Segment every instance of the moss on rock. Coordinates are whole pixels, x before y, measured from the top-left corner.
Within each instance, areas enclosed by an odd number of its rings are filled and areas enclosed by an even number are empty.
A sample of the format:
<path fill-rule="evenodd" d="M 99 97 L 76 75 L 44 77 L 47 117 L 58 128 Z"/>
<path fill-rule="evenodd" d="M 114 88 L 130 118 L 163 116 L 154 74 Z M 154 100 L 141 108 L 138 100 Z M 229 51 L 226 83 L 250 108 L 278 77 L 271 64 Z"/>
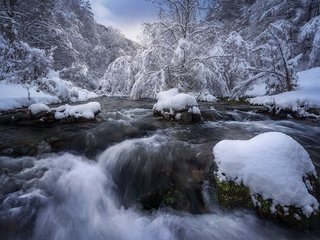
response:
<path fill-rule="evenodd" d="M 284 206 L 278 205 L 274 206 L 272 199 L 263 199 L 260 194 L 255 194 L 252 196 L 248 187 L 247 187 L 242 184 L 239 185 L 232 181 L 222 181 L 217 177 L 215 177 L 217 196 L 219 204 L 225 208 L 234 208 L 241 207 L 254 209 L 255 213 L 260 217 L 265 219 L 269 219 L 277 221 L 289 226 L 301 229 L 312 229 L 320 220 L 320 215 L 319 211 L 315 212 L 310 216 L 306 216 L 303 212 L 301 208 L 293 206 Z M 319 200 L 319 194 L 320 186 L 319 179 L 312 176 L 307 179 L 310 182 L 313 189 L 314 190 L 310 192 Z"/>
<path fill-rule="evenodd" d="M 226 208 L 233 208 L 241 206 L 242 207 L 251 207 L 252 203 L 249 189 L 243 185 L 238 185 L 231 181 L 221 181 L 216 177 L 215 176 L 217 195 L 217 197 L 219 204 Z"/>

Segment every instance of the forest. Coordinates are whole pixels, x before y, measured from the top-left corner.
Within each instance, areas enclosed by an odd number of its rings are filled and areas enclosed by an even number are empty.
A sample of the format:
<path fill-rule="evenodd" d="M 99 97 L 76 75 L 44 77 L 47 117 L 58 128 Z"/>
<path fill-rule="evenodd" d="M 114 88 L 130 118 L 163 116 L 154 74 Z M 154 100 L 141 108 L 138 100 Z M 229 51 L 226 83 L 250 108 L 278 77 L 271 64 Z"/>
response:
<path fill-rule="evenodd" d="M 320 30 L 320 0 L 144 0 L 45 0 L 0 0 L 0 240 L 151 240 L 221 240 L 269 240 L 320 240 Z M 141 15 L 147 15 L 147 3 L 155 14 L 153 19 L 143 22 L 139 39 L 131 40 L 112 24 L 108 25 L 97 20 L 97 13 L 119 20 L 108 7 L 113 4 L 126 9 L 127 24 L 135 22 L 133 4 L 137 4 Z"/>
<path fill-rule="evenodd" d="M 128 41 L 118 30 L 95 23 L 89 1 L 75 0 L 43 1 L 33 0 L 28 2 L 16 0 L 1 1 L 1 53 L 1 62 L 0 79 L 30 85 L 39 85 L 46 91 L 50 91 L 50 82 L 43 80 L 51 70 L 58 71 L 60 78 L 71 82 L 77 86 L 86 88 L 100 94 L 129 96 L 133 99 L 155 98 L 158 91 L 177 88 L 184 92 L 191 92 L 198 100 L 209 101 L 215 97 L 236 99 L 251 95 L 247 92 L 256 85 L 265 84 L 265 93 L 269 95 L 293 90 L 296 86 L 297 72 L 319 66 L 319 37 L 319 2 L 314 0 L 296 1 L 273 0 L 269 1 L 154 1 L 159 9 L 159 21 L 144 24 L 143 36 L 140 44 Z"/>

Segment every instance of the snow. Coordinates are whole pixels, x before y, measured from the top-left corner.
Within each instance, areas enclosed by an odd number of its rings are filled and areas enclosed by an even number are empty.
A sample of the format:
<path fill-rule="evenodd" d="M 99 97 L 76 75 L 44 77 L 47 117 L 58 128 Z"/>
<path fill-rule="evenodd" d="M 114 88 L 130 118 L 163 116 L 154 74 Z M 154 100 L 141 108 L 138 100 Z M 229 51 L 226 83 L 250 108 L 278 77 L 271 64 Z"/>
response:
<path fill-rule="evenodd" d="M 98 95 L 85 89 L 84 89 L 77 87 L 71 82 L 61 79 L 59 75 L 59 72 L 55 71 L 50 71 L 47 76 L 41 80 L 41 82 L 49 93 L 56 96 L 63 102 L 67 102 L 86 101 L 92 98 L 96 98 L 99 96 Z"/>
<path fill-rule="evenodd" d="M 266 95 L 266 88 L 267 86 L 265 82 L 258 81 L 257 84 L 253 84 L 244 94 L 244 96 L 253 97 L 262 96 Z"/>
<path fill-rule="evenodd" d="M 203 90 L 199 92 L 188 92 L 189 95 L 194 96 L 197 100 L 205 102 L 215 102 L 219 100 L 216 97 L 209 93 L 207 89 L 206 88 L 203 92 Z M 198 80 L 200 80 L 199 78 Z"/>
<path fill-rule="evenodd" d="M 190 47 L 190 43 L 185 39 L 179 39 L 178 44 L 178 45 L 175 50 L 174 53 L 172 60 L 171 59 L 172 64 L 177 65 L 181 64 L 184 60 L 185 61 L 187 51 L 188 51 Z"/>
<path fill-rule="evenodd" d="M 91 102 L 89 103 L 71 106 L 67 104 L 60 106 L 56 108 L 51 108 L 44 104 L 39 103 L 30 105 L 28 109 L 34 115 L 40 112 L 46 111 L 47 112 L 54 112 L 54 115 L 55 119 L 59 120 L 71 117 L 79 118 L 94 119 L 96 114 L 97 113 L 101 111 L 101 107 L 100 103 L 96 102 Z"/>
<path fill-rule="evenodd" d="M 179 111 L 188 109 L 190 107 L 197 107 L 198 105 L 196 99 L 192 96 L 188 94 L 183 93 L 179 93 L 178 89 L 174 88 L 167 91 L 164 91 L 157 94 L 157 96 L 158 102 L 154 105 L 153 109 L 161 112 L 165 110 L 163 109 L 169 109 L 175 111 Z M 201 112 L 199 111 L 201 110 L 197 109 L 195 110 Z"/>
<path fill-rule="evenodd" d="M 193 114 L 197 114 L 200 115 L 201 113 L 200 109 L 198 107 L 194 106 L 192 109 Z"/>
<path fill-rule="evenodd" d="M 301 208 L 305 215 L 308 216 L 318 209 L 319 205 L 317 201 L 308 191 L 307 185 L 303 181 L 303 177 L 310 175 L 316 176 L 315 169 L 306 150 L 291 137 L 279 132 L 269 132 L 257 136 L 249 140 L 225 140 L 218 143 L 213 149 L 213 151 L 218 168 L 217 175 L 221 181 L 233 181 L 237 184 L 243 184 L 249 188 L 252 196 L 253 202 L 255 202 L 255 194 L 260 194 L 265 199 L 273 199 L 273 208 L 279 204 L 282 206 L 295 206 Z"/>
<path fill-rule="evenodd" d="M 233 44 L 237 46 L 238 47 L 242 47 L 247 44 L 246 43 L 243 39 L 237 32 L 233 31 L 234 32 L 231 32 L 226 40 L 227 43 L 229 44 Z"/>
<path fill-rule="evenodd" d="M 141 71 L 136 74 L 135 78 L 135 82 L 133 86 L 131 91 L 130 98 L 134 100 L 146 98 L 156 98 L 157 94 L 163 87 L 163 85 L 165 81 L 165 74 L 163 70 L 162 70 L 151 73 L 152 74 L 144 72 L 146 71 Z"/>
<path fill-rule="evenodd" d="M 300 72 L 298 72 L 298 85 L 297 90 L 289 92 L 285 92 L 280 94 L 269 96 L 262 96 L 248 99 L 249 103 L 253 104 L 262 105 L 271 105 L 275 104 L 279 109 L 290 109 L 303 115 L 307 114 L 303 111 L 309 108 L 320 108 L 320 67 L 315 68 Z"/>
<path fill-rule="evenodd" d="M 55 117 L 57 120 L 64 119 L 70 117 L 92 119 L 94 119 L 96 113 L 101 111 L 101 107 L 100 103 L 96 102 L 90 102 L 90 103 L 72 106 L 67 104 L 64 105 L 54 109 L 52 110 L 55 110 Z"/>
<path fill-rule="evenodd" d="M 29 109 L 29 112 L 30 110 L 32 114 L 35 115 L 38 113 L 43 112 L 49 112 L 50 110 L 50 109 L 47 105 L 40 103 L 36 103 L 38 104 L 34 104 L 30 105 L 28 109 Z"/>
<path fill-rule="evenodd" d="M 0 81 L 0 110 L 6 110 L 18 108 L 27 107 L 31 105 L 36 103 L 49 104 L 65 102 L 87 101 L 89 99 L 98 97 L 98 95 L 94 93 L 84 89 L 75 86 L 70 82 L 60 79 L 58 72 L 50 71 L 48 75 L 40 80 L 40 86 L 33 85 L 27 87 L 27 85 L 16 84 L 5 80 Z M 28 97 L 28 87 L 29 91 L 30 99 Z"/>
<path fill-rule="evenodd" d="M 100 82 L 101 90 L 98 90 L 103 94 L 115 96 L 128 96 L 131 90 L 134 83 L 134 75 L 132 57 L 128 56 L 123 56 L 118 58 L 113 62 L 109 66 L 103 77 Z"/>
<path fill-rule="evenodd" d="M 298 40 L 301 44 L 305 44 L 307 40 L 308 41 L 313 40 L 311 44 L 311 51 L 309 55 L 309 59 L 310 59 L 308 66 L 309 67 L 314 66 L 318 66 L 320 61 L 319 62 L 320 46 L 320 16 L 318 16 L 313 18 L 302 27 L 301 27 Z"/>
<path fill-rule="evenodd" d="M 46 104 L 57 103 L 60 101 L 58 97 L 42 92 L 44 91 L 40 91 L 35 87 L 30 87 L 30 100 L 28 97 L 28 92 L 27 88 L 23 87 L 22 85 L 10 83 L 6 81 L 0 81 L 0 110 L 8 110 L 10 109 L 26 107 L 34 103 L 41 103 Z"/>

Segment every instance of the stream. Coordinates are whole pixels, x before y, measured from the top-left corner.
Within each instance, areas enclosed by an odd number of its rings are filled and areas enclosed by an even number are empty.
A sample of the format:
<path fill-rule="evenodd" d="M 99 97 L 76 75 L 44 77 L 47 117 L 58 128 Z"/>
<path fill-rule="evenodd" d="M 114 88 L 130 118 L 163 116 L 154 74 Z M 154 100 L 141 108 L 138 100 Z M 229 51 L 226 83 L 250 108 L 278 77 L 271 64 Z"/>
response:
<path fill-rule="evenodd" d="M 0 239 L 13 240 L 33 239 L 38 240 L 82 240 L 92 239 L 96 240 L 203 239 L 282 239 L 320 239 L 320 226 L 308 233 L 295 230 L 267 220 L 259 219 L 251 210 L 241 209 L 230 210 L 219 207 L 216 201 L 214 185 L 209 181 L 212 175 L 213 159 L 212 148 L 220 141 L 226 139 L 249 139 L 263 132 L 278 131 L 289 135 L 299 142 L 309 153 L 319 175 L 320 173 L 320 125 L 318 121 L 304 120 L 278 120 L 262 113 L 261 108 L 244 105 L 230 105 L 226 103 L 199 103 L 204 121 L 200 123 L 187 125 L 164 121 L 152 115 L 153 100 L 130 101 L 125 98 L 109 98 L 105 97 L 95 100 L 101 102 L 102 110 L 97 121 L 65 124 L 35 125 L 24 123 L 17 125 L 0 125 Z"/>

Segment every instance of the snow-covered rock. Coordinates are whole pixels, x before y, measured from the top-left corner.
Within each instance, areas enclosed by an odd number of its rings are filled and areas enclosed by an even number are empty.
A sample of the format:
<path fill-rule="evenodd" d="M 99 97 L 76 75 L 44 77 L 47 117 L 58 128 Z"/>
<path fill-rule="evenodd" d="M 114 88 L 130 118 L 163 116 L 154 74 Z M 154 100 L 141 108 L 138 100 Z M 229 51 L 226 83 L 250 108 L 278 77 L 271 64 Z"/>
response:
<path fill-rule="evenodd" d="M 79 118 L 90 119 L 94 119 L 97 114 L 101 112 L 101 107 L 100 103 L 96 102 L 90 102 L 90 103 L 79 105 L 72 106 L 67 104 L 52 110 L 55 110 L 55 119 L 59 120 L 63 119 L 74 118 L 78 119 Z"/>
<path fill-rule="evenodd" d="M 74 122 L 83 121 L 94 120 L 101 111 L 101 107 L 100 103 L 96 102 L 92 102 L 84 104 L 76 105 L 71 106 L 67 104 L 57 107 L 50 108 L 50 107 L 44 104 L 38 103 L 30 105 L 27 110 L 25 109 L 20 109 L 2 112 L 0 116 L 0 123 L 18 123 L 22 122 L 30 124 L 41 124 L 58 122 L 62 120 L 65 122 Z"/>
<path fill-rule="evenodd" d="M 215 173 L 216 179 L 218 183 L 218 194 L 223 194 L 226 202 L 232 201 L 238 197 L 244 199 L 248 196 L 235 196 L 239 192 L 246 194 L 246 189 L 249 196 L 250 205 L 258 209 L 259 214 L 263 216 L 270 215 L 281 219 L 288 223 L 292 220 L 298 221 L 304 218 L 308 218 L 315 214 L 318 210 L 319 204 L 316 198 L 312 195 L 314 184 L 312 180 L 316 179 L 316 171 L 306 150 L 297 142 L 289 136 L 278 132 L 269 132 L 257 136 L 249 140 L 225 140 L 220 142 L 213 148 L 214 160 L 217 165 L 217 169 Z"/>
<path fill-rule="evenodd" d="M 201 120 L 201 112 L 199 108 L 196 100 L 193 96 L 183 93 L 179 93 L 178 89 L 174 88 L 167 91 L 164 91 L 157 94 L 158 101 L 153 107 L 154 114 L 162 116 L 166 119 L 171 119 L 183 122 L 197 122 Z"/>
<path fill-rule="evenodd" d="M 179 93 L 178 89 L 174 88 L 167 91 L 160 92 L 157 96 L 158 102 L 154 105 L 153 109 L 158 111 L 162 111 L 165 109 L 171 109 L 175 111 L 178 111 L 187 109 L 190 107 L 197 106 L 197 102 L 195 98 L 190 95 L 182 93 Z"/>
<path fill-rule="evenodd" d="M 49 112 L 50 110 L 50 109 L 47 105 L 40 103 L 36 103 L 38 104 L 33 104 L 28 107 L 28 110 L 34 115 L 35 115 L 42 112 Z"/>
<path fill-rule="evenodd" d="M 251 104 L 267 106 L 274 110 L 276 114 L 283 110 L 289 110 L 296 113 L 301 116 L 312 116 L 312 114 L 308 113 L 308 110 L 313 109 L 320 109 L 320 67 L 315 68 L 304 71 L 298 73 L 298 86 L 296 90 L 289 92 L 285 92 L 280 94 L 269 96 L 264 96 L 252 98 L 247 100 Z"/>

